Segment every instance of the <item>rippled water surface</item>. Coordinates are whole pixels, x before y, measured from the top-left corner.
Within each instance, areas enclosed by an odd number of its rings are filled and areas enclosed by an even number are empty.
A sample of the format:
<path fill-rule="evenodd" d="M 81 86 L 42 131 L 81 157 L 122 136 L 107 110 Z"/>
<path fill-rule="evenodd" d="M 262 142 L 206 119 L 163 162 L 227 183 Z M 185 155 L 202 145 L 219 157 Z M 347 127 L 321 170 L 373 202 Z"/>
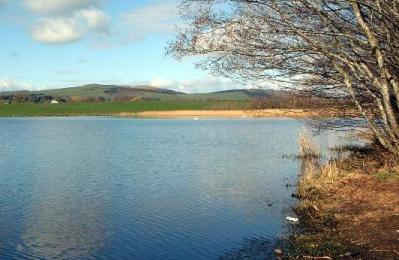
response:
<path fill-rule="evenodd" d="M 292 189 L 285 185 L 295 183 L 299 168 L 299 162 L 283 159 L 281 155 L 295 153 L 297 149 L 297 133 L 304 123 L 287 119 L 249 119 L 165 120 L 99 118 L 10 118 L 0 120 L 0 258 L 83 259 L 211 259 L 226 256 L 236 256 L 243 252 L 263 257 L 270 243 L 285 228 L 284 218 L 290 208 Z"/>

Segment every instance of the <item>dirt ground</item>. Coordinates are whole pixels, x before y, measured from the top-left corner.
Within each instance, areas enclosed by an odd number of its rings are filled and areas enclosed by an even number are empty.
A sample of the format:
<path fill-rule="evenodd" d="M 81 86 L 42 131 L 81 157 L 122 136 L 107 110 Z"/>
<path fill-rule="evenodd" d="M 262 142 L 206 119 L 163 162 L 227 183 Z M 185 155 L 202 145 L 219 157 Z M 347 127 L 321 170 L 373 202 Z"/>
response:
<path fill-rule="evenodd" d="M 337 183 L 330 192 L 332 196 L 328 203 L 325 205 L 325 209 L 333 213 L 337 221 L 337 231 L 352 243 L 368 249 L 368 252 L 362 252 L 362 259 L 399 259 L 399 177 L 394 173 L 381 172 L 374 174 L 358 174 L 344 178 Z"/>
<path fill-rule="evenodd" d="M 327 256 L 336 259 L 399 259 L 399 168 L 384 168 L 377 169 L 370 166 L 374 163 L 369 163 L 370 167 L 365 166 L 363 170 L 344 171 L 342 175 L 323 191 L 323 195 L 319 196 L 309 193 L 306 198 L 301 200 L 296 210 L 302 222 L 299 229 L 293 237 L 294 259 L 323 259 L 316 257 Z M 352 165 L 354 161 L 349 160 Z M 312 256 L 307 258 L 303 256 Z"/>

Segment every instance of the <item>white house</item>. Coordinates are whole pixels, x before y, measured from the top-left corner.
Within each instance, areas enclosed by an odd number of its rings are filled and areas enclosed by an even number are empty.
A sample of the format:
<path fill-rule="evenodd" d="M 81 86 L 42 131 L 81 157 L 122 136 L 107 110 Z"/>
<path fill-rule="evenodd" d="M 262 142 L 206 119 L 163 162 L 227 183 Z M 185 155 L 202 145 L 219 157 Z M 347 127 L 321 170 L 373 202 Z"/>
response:
<path fill-rule="evenodd" d="M 58 101 L 54 99 L 54 100 L 51 101 L 51 104 L 58 104 L 59 102 Z"/>

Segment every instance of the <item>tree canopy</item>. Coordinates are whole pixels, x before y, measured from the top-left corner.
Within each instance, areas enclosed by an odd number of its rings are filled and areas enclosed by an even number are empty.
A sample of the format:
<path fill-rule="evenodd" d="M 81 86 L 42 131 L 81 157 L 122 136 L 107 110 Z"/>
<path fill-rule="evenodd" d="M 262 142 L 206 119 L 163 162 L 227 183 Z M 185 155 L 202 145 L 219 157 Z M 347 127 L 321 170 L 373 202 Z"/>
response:
<path fill-rule="evenodd" d="M 168 53 L 178 58 L 194 55 L 204 57 L 198 65 L 218 74 L 247 81 L 258 82 L 273 80 L 300 90 L 309 92 L 313 95 L 336 98 L 349 98 L 357 108 L 358 116 L 364 119 L 379 145 L 395 155 L 399 155 L 399 0 L 186 0 L 181 2 L 181 14 L 186 23 L 178 32 L 176 38 L 169 44 Z"/>

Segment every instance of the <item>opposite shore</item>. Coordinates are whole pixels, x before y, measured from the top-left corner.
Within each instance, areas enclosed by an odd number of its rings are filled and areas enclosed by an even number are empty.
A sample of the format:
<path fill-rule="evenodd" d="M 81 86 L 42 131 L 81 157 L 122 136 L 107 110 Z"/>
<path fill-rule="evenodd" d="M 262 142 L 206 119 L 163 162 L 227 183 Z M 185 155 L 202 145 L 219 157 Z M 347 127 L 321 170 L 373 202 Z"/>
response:
<path fill-rule="evenodd" d="M 123 112 L 125 111 L 117 112 L 96 111 L 79 113 L 64 111 L 44 111 L 35 113 L 30 111 L 22 112 L 16 112 L 0 113 L 0 117 L 24 117 L 69 116 L 104 116 L 127 117 L 150 118 L 224 118 L 236 118 L 271 117 L 307 118 L 320 114 L 320 112 L 312 112 L 299 109 L 266 109 L 262 110 L 185 110 L 151 111 L 129 112 Z"/>
<path fill-rule="evenodd" d="M 145 118 L 268 118 L 275 117 L 298 118 L 311 118 L 316 116 L 327 117 L 333 114 L 331 111 L 322 110 L 312 111 L 301 109 L 260 109 L 256 110 L 250 109 L 181 109 L 161 110 L 146 109 L 137 111 L 135 110 L 131 111 L 122 109 L 110 110 L 94 109 L 84 109 L 80 110 L 70 109 L 67 107 L 61 107 L 57 105 L 52 107 L 46 107 L 43 109 L 38 109 L 39 107 L 32 106 L 33 109 L 21 109 L 17 106 L 12 107 L 7 105 L 0 106 L 0 117 L 29 117 L 76 116 L 99 116 L 122 117 Z"/>
<path fill-rule="evenodd" d="M 281 117 L 298 118 L 302 118 L 311 117 L 314 113 L 299 109 L 266 109 L 264 110 L 188 110 L 166 111 L 146 111 L 134 113 L 127 113 L 123 112 L 115 115 L 118 116 L 129 116 L 133 117 L 154 118 L 217 118 L 247 118 L 254 117 Z"/>

